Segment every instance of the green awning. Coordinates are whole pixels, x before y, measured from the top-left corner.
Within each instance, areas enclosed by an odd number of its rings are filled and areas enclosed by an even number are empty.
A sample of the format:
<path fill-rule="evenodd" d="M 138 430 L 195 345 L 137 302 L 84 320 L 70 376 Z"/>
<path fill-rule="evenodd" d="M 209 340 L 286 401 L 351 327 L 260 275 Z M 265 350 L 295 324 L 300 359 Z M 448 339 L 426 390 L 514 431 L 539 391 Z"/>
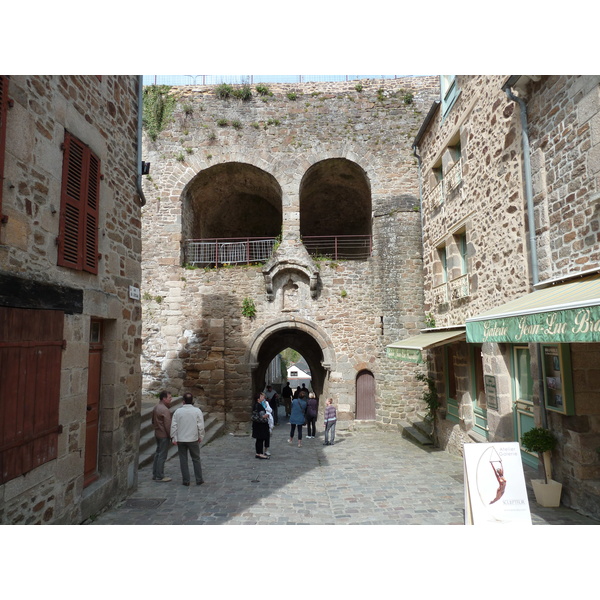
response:
<path fill-rule="evenodd" d="M 392 358 L 409 362 L 419 363 L 423 362 L 422 352 L 423 350 L 465 339 L 465 328 L 460 329 L 431 331 L 403 340 L 394 343 L 386 346 L 386 354 L 388 358 Z"/>
<path fill-rule="evenodd" d="M 466 320 L 467 343 L 495 342 L 523 343 L 530 342 L 553 342 L 557 343 L 600 342 L 600 274 L 595 276 L 539 290 L 474 317 Z"/>

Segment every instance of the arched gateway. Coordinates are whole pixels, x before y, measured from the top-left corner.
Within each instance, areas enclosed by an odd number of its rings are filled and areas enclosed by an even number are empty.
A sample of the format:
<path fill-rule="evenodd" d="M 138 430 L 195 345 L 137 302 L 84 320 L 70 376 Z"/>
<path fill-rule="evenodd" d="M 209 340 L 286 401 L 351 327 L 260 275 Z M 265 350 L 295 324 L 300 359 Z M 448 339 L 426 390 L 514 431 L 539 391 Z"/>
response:
<path fill-rule="evenodd" d="M 262 328 L 256 332 L 250 344 L 246 358 L 251 369 L 253 391 L 259 391 L 264 388 L 265 374 L 269 364 L 280 352 L 287 348 L 292 348 L 301 354 L 308 363 L 312 377 L 312 388 L 318 396 L 322 396 L 328 392 L 328 373 L 335 368 L 335 354 L 330 340 L 325 332 L 313 322 L 297 317 L 278 320 Z"/>

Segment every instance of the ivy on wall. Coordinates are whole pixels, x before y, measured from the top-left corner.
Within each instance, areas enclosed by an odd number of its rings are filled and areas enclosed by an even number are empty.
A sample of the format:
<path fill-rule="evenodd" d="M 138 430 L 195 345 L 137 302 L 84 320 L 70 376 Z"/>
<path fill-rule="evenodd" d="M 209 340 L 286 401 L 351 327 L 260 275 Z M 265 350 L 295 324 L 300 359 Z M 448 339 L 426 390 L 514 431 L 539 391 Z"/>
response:
<path fill-rule="evenodd" d="M 163 85 L 152 85 L 144 87 L 143 94 L 143 127 L 152 141 L 156 140 L 159 134 L 164 128 L 172 116 L 176 100 L 170 93 L 171 86 Z"/>

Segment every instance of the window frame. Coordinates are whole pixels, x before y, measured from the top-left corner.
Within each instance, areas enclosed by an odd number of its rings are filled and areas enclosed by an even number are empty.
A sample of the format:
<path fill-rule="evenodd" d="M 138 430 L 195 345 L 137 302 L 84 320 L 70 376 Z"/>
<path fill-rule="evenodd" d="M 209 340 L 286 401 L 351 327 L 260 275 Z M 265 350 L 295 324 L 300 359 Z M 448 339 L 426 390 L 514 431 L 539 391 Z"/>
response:
<path fill-rule="evenodd" d="M 444 118 L 454 104 L 459 95 L 460 91 L 458 87 L 457 76 L 455 75 L 440 75 L 440 92 L 441 104 L 442 118 Z"/>

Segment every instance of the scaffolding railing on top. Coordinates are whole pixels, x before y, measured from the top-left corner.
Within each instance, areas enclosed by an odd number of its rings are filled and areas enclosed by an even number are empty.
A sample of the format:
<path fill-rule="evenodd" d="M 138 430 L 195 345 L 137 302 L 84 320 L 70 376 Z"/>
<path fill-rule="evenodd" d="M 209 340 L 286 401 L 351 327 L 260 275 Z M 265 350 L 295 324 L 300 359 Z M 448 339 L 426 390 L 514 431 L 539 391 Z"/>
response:
<path fill-rule="evenodd" d="M 186 241 L 184 251 L 186 264 L 193 266 L 220 266 L 228 264 L 234 264 L 263 262 L 269 259 L 277 242 L 276 238 L 211 238 L 209 239 L 194 239 Z"/>

